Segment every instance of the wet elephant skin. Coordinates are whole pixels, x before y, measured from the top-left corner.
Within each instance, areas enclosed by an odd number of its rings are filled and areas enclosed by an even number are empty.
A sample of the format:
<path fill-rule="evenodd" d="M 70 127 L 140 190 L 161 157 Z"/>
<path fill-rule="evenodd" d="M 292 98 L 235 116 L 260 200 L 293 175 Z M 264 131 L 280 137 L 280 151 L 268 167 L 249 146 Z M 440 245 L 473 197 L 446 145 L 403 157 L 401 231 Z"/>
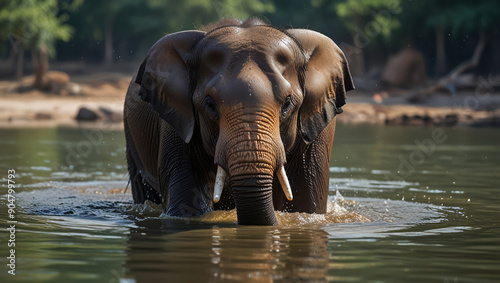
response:
<path fill-rule="evenodd" d="M 236 209 L 239 224 L 252 225 L 277 225 L 274 210 L 294 212 L 325 213 L 328 193 L 329 163 L 335 128 L 335 118 L 345 103 L 345 95 L 353 86 L 345 56 L 331 39 L 314 31 L 303 29 L 280 30 L 255 19 L 243 21 L 227 19 L 200 29 L 169 34 L 153 45 L 130 84 L 125 100 L 124 119 L 128 168 L 131 180 L 134 202 L 141 203 L 147 200 L 162 204 L 165 213 L 172 216 L 194 216 L 216 209 Z"/>

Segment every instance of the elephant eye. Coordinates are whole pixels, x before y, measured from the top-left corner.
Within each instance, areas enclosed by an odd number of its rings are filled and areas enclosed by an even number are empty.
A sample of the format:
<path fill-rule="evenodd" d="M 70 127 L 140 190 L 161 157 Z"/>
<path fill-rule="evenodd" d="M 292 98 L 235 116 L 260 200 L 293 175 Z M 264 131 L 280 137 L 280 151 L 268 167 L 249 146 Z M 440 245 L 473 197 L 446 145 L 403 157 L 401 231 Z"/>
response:
<path fill-rule="evenodd" d="M 291 96 L 288 96 L 283 104 L 281 108 L 281 119 L 285 119 L 291 111 L 291 110 L 294 106 L 294 105 L 291 99 Z"/>
<path fill-rule="evenodd" d="M 205 100 L 205 108 L 208 112 L 208 113 L 213 120 L 217 120 L 219 117 L 219 113 L 217 109 L 217 106 L 215 102 L 212 97 L 208 96 L 207 96 Z"/>

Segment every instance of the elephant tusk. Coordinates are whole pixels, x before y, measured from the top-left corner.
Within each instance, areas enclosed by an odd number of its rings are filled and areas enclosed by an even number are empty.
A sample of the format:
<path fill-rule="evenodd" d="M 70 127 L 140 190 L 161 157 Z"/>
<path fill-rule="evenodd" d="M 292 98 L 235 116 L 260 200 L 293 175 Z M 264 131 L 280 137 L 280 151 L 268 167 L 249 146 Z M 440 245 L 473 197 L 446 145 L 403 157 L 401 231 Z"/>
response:
<path fill-rule="evenodd" d="M 226 173 L 224 169 L 220 166 L 218 166 L 217 171 L 214 188 L 214 192 L 213 199 L 214 203 L 217 203 L 219 201 L 223 190 L 224 184 L 226 177 Z"/>
<path fill-rule="evenodd" d="M 291 188 L 289 182 L 288 178 L 285 171 L 284 166 L 281 166 L 277 173 L 277 176 L 284 192 L 286 197 L 289 201 L 292 201 L 293 200 L 293 196 Z"/>

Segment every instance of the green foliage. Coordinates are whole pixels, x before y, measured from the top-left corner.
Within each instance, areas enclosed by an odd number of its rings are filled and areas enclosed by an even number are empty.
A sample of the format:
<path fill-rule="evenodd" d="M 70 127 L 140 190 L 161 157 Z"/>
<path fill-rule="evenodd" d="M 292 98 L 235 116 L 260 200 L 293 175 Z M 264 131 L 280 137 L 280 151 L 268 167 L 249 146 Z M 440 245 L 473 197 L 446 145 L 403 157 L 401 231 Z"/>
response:
<path fill-rule="evenodd" d="M 112 21 L 113 58 L 134 59 L 141 58 L 154 42 L 166 34 L 187 29 L 194 29 L 224 17 L 247 18 L 253 16 L 265 18 L 278 27 L 291 27 L 310 28 L 328 35 L 338 43 L 362 43 L 355 46 L 362 49 L 368 59 L 378 55 L 382 60 L 385 53 L 394 52 L 404 46 L 414 46 L 431 55 L 435 49 L 435 34 L 437 29 L 447 34 L 447 44 L 467 41 L 471 47 L 462 48 L 464 56 L 469 56 L 479 32 L 488 30 L 498 34 L 500 25 L 500 0 L 439 0 L 427 1 L 377 0 L 176 0 L 8 0 L 0 0 L 0 41 L 10 49 L 21 43 L 27 48 L 41 48 L 44 44 L 53 52 L 56 48 L 61 59 L 102 61 L 106 35 L 106 24 Z M 0 45 L 1 55 L 9 54 Z M 460 51 L 450 50 L 449 54 Z"/>
<path fill-rule="evenodd" d="M 367 29 L 376 29 L 376 33 L 382 35 L 386 39 L 390 39 L 391 33 L 394 30 L 400 28 L 400 22 L 394 15 L 401 13 L 401 0 L 367 0 L 363 1 L 355 0 L 336 1 L 316 0 L 310 0 L 318 7 L 325 5 L 330 9 L 334 10 L 347 28 L 352 31 L 355 31 Z"/>
<path fill-rule="evenodd" d="M 85 0 L 77 11 L 69 12 L 70 18 L 68 23 L 76 28 L 75 36 L 72 42 L 79 47 L 85 46 L 85 49 L 81 48 L 72 51 L 74 55 L 62 52 L 62 58 L 72 56 L 82 59 L 102 60 L 104 44 L 106 35 L 105 31 L 106 21 L 111 20 L 113 25 L 113 46 L 115 58 L 134 58 L 143 54 L 150 48 L 152 44 L 165 34 L 187 29 L 193 29 L 225 17 L 232 17 L 244 18 L 265 13 L 275 13 L 274 6 L 271 0 L 246 1 L 242 0 L 186 0 L 182 1 L 174 0 L 145 0 L 141 1 L 131 0 Z"/>
<path fill-rule="evenodd" d="M 14 44 L 22 44 L 30 49 L 40 50 L 42 48 L 48 48 L 49 54 L 55 55 L 55 42 L 59 40 L 66 41 L 70 40 L 73 32 L 73 28 L 63 23 L 69 18 L 66 14 L 59 14 L 58 0 L 47 0 L 43 1 L 31 0 L 5 0 L 0 7 L 0 25 L 3 27 L 0 35 L 3 39 L 12 38 Z M 73 4 L 74 7 L 78 4 Z"/>
<path fill-rule="evenodd" d="M 171 32 L 186 29 L 191 29 L 217 20 L 221 18 L 231 17 L 245 19 L 252 16 L 275 12 L 275 7 L 271 0 L 257 0 L 253 1 L 237 0 L 186 0 L 182 1 L 170 0 L 148 0 L 147 2 L 152 8 L 162 10 L 165 21 L 165 27 L 168 27 L 166 32 Z M 192 15 L 187 18 L 186 15 Z"/>
<path fill-rule="evenodd" d="M 336 40 L 340 40 L 349 36 L 349 32 L 341 22 L 336 14 L 335 9 L 326 9 L 322 6 L 315 6 L 313 1 L 274 0 L 275 9 L 275 13 L 265 13 L 264 15 L 275 26 L 286 28 L 309 28 L 325 34 Z"/>
<path fill-rule="evenodd" d="M 491 28 L 500 24 L 500 2 L 496 0 L 480 0 L 472 1 L 463 0 L 459 1 L 454 1 L 452 6 L 449 1 L 437 1 L 431 5 L 428 10 L 430 12 L 427 18 L 426 22 L 430 27 L 446 30 L 451 30 L 465 33 L 474 32 Z"/>
<path fill-rule="evenodd" d="M 275 5 L 271 1 L 267 0 L 260 1 L 228 0 L 218 0 L 213 2 L 213 7 L 219 18 L 224 17 L 229 17 L 245 19 L 252 16 L 261 14 L 266 13 L 275 13 Z"/>

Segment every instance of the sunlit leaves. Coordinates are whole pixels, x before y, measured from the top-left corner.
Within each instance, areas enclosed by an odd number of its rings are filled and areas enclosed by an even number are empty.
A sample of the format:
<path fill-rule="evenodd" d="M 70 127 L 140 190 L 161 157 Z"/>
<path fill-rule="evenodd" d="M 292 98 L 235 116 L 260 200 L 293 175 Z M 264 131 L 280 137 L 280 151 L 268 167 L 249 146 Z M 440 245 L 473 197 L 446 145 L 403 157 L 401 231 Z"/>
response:
<path fill-rule="evenodd" d="M 2 27 L 1 37 L 6 38 L 14 37 L 16 41 L 21 41 L 26 47 L 38 50 L 46 47 L 51 55 L 55 54 L 54 43 L 59 40 L 66 41 L 70 40 L 74 30 L 71 26 L 64 24 L 69 17 L 65 14 L 59 14 L 58 0 L 47 0 L 43 1 L 31 0 L 8 0 L 0 6 L 0 24 Z"/>

